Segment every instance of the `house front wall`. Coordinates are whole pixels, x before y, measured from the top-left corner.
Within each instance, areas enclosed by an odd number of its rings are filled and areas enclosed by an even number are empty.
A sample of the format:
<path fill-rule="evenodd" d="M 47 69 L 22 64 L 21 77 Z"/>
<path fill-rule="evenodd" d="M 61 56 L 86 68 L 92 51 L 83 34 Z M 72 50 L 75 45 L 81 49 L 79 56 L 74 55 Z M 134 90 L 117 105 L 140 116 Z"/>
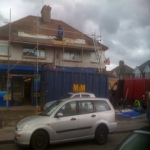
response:
<path fill-rule="evenodd" d="M 145 69 L 144 70 L 146 80 L 147 79 L 149 79 L 150 77 L 150 67 L 148 66 L 147 65 Z"/>
<path fill-rule="evenodd" d="M 43 63 L 54 63 L 55 66 L 68 67 L 76 67 L 87 68 L 91 68 L 95 69 L 98 68 L 105 69 L 105 62 L 104 64 L 105 58 L 105 53 L 103 50 L 101 53 L 100 59 L 100 63 L 97 63 L 96 57 L 96 55 L 94 60 L 92 57 L 92 53 L 94 53 L 94 50 L 93 52 L 86 50 L 77 50 L 80 51 L 80 58 L 78 59 L 64 59 L 65 47 L 63 51 L 63 48 L 62 48 L 48 47 L 44 49 L 45 51 L 45 58 L 38 58 L 38 61 L 37 58 L 38 57 L 23 56 L 23 48 L 26 47 L 22 44 L 18 44 L 14 43 L 16 44 L 12 44 L 10 48 L 10 55 L 9 59 L 10 61 L 14 61 L 14 65 L 16 63 L 18 64 L 24 62 L 29 63 L 27 62 L 31 63 L 31 62 L 36 64 L 37 60 L 38 62 Z M 8 60 L 8 57 L 0 56 L 1 60 Z M 59 57 L 57 57 L 57 55 L 59 52 Z M 72 51 L 70 48 L 70 52 Z"/>
<path fill-rule="evenodd" d="M 141 78 L 142 76 L 142 75 L 138 68 L 136 68 L 134 72 L 135 76 L 135 78 Z"/>
<path fill-rule="evenodd" d="M 10 49 L 6 43 L 6 49 L 10 50 L 9 57 L 10 55 L 9 59 L 7 53 L 3 56 L 4 55 L 0 55 L 0 62 L 2 63 L 0 67 L 1 71 L 1 73 L 0 77 L 6 80 L 1 80 L 4 82 L 1 82 L 0 87 L 0 106 L 5 106 L 7 105 L 6 101 L 8 98 L 9 102 L 8 105 L 35 105 L 39 102 L 39 98 L 34 91 L 35 88 L 34 85 L 35 84 L 34 75 L 37 74 L 37 62 L 38 62 L 40 66 L 41 64 L 50 63 L 54 65 L 52 66 L 57 66 L 75 68 L 73 67 L 80 68 L 94 68 L 92 69 L 98 68 L 96 60 L 94 60 L 91 56 L 92 51 L 85 50 L 83 49 L 77 51 L 80 51 L 80 55 L 81 53 L 80 59 L 76 60 L 70 59 L 64 59 L 64 52 L 66 52 L 66 49 L 53 47 L 46 47 L 44 48 L 45 52 L 45 58 L 38 58 L 34 56 L 34 57 L 23 56 L 23 48 L 26 47 L 25 43 L 11 43 Z M 104 59 L 105 61 L 104 52 L 102 52 L 101 61 L 100 59 L 101 63 L 100 68 L 105 68 Z M 9 74 L 10 78 L 7 78 L 8 72 L 8 61 L 9 63 Z M 57 56 L 57 52 L 59 52 L 60 57 Z M 7 86 L 7 81 L 9 81 L 9 83 Z M 39 73 L 40 73 L 40 69 L 38 68 Z M 9 88 L 6 87 L 9 85 Z M 71 48 L 70 51 L 71 53 Z"/>

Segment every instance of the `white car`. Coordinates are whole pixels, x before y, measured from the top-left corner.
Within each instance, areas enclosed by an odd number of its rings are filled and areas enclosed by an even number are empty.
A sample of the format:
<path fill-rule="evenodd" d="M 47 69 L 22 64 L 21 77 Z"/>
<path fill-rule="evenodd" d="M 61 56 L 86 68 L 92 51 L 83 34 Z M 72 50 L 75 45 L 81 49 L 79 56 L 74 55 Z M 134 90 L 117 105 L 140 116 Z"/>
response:
<path fill-rule="evenodd" d="M 15 129 L 14 140 L 17 144 L 22 145 L 29 145 L 35 150 L 45 150 L 49 144 L 73 141 L 77 140 L 86 139 L 95 139 L 98 144 L 103 144 L 107 141 L 107 137 L 110 132 L 116 131 L 117 125 L 115 118 L 115 112 L 113 107 L 108 99 L 102 98 L 67 98 L 69 99 L 64 99 L 56 101 L 44 111 L 40 114 L 29 117 L 24 119 L 17 123 Z"/>
<path fill-rule="evenodd" d="M 92 93 L 84 92 L 74 93 L 70 92 L 66 94 L 59 99 L 59 100 L 69 98 L 76 98 L 89 97 L 94 97 L 96 96 Z M 44 109 L 44 110 L 54 103 L 56 100 L 52 100 L 54 101 L 51 101 L 45 104 Z"/>

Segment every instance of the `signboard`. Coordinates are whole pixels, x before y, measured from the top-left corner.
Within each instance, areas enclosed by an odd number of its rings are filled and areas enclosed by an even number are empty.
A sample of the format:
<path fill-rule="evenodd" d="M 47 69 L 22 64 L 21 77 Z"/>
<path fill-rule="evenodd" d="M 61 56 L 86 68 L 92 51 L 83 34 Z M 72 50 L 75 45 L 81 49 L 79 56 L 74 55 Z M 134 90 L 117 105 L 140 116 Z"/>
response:
<path fill-rule="evenodd" d="M 73 84 L 73 92 L 85 92 L 86 90 L 86 85 L 84 84 Z"/>

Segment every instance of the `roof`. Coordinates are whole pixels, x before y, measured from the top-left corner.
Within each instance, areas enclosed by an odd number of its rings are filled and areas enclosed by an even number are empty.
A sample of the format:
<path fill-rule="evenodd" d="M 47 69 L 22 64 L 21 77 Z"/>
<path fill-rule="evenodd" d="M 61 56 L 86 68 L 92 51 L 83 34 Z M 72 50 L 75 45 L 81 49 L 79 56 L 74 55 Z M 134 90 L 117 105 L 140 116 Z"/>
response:
<path fill-rule="evenodd" d="M 18 40 L 23 40 L 22 38 L 18 39 L 18 31 L 27 32 L 25 33 L 32 34 L 36 34 L 37 32 L 37 26 L 39 27 L 38 30 L 38 34 L 46 35 L 51 36 L 57 35 L 58 27 L 60 24 L 64 31 L 64 36 L 65 38 L 82 39 L 82 37 L 85 41 L 86 39 L 86 43 L 93 46 L 93 39 L 86 35 L 81 33 L 81 32 L 64 22 L 60 20 L 51 19 L 51 22 L 47 23 L 43 23 L 42 18 L 42 17 L 33 16 L 29 15 L 30 16 L 27 16 L 11 23 L 11 39 Z M 9 34 L 9 24 L 0 27 L 0 39 L 8 39 Z M 108 47 L 102 44 L 102 49 L 104 50 L 108 50 Z M 48 43 L 51 41 L 49 40 L 46 42 Z M 44 41 L 46 41 L 45 39 Z M 25 41 L 25 38 L 24 39 Z"/>
<path fill-rule="evenodd" d="M 118 79 L 117 78 L 115 75 L 113 75 L 111 71 L 106 71 L 105 73 L 107 74 L 109 79 L 112 78 Z"/>
<path fill-rule="evenodd" d="M 148 66 L 150 67 L 150 60 L 147 61 L 136 68 L 138 68 L 142 73 L 147 65 Z"/>
<path fill-rule="evenodd" d="M 113 72 L 115 71 L 118 75 L 128 75 L 133 74 L 133 69 L 130 67 L 126 65 L 121 65 L 123 66 L 118 66 L 115 68 L 110 71 Z"/>

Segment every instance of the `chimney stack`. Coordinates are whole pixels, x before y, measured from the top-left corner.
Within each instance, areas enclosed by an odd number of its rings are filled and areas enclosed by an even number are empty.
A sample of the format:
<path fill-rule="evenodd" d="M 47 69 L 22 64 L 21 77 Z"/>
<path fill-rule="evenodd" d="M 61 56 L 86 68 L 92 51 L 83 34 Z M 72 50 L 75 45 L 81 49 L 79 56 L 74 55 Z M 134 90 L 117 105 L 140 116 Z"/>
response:
<path fill-rule="evenodd" d="M 119 61 L 119 66 L 124 66 L 124 61 L 122 60 Z"/>
<path fill-rule="evenodd" d="M 43 22 L 46 23 L 50 23 L 51 21 L 51 7 L 48 5 L 44 5 L 41 11 L 42 19 Z"/>

